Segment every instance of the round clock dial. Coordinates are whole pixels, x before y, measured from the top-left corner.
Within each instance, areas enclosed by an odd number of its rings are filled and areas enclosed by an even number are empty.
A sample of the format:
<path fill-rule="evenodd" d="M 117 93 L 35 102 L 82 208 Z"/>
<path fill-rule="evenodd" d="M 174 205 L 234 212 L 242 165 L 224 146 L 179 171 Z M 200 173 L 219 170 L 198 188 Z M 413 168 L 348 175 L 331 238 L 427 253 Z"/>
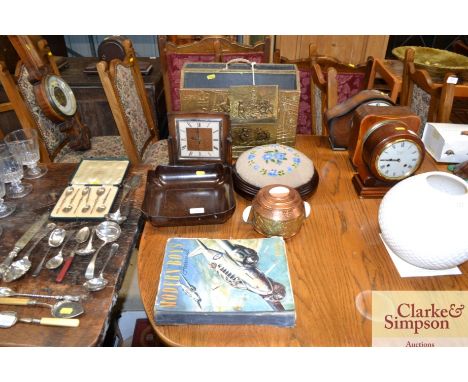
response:
<path fill-rule="evenodd" d="M 416 172 L 420 166 L 423 160 L 425 151 L 424 145 L 419 136 L 399 121 L 390 121 L 377 124 L 369 130 L 363 142 L 362 156 L 370 171 L 376 178 L 386 182 L 395 182 L 401 180 L 410 176 Z"/>
<path fill-rule="evenodd" d="M 39 106 L 47 117 L 56 122 L 62 122 L 69 118 L 73 117 L 77 109 L 77 105 L 75 97 L 71 88 L 61 77 L 54 75 L 46 75 L 40 82 L 34 85 L 34 90 L 37 102 Z"/>
<path fill-rule="evenodd" d="M 393 180 L 400 180 L 413 174 L 420 166 L 422 158 L 420 146 L 410 140 L 402 139 L 391 142 L 376 155 L 376 161 L 375 166 L 379 175 L 383 178 Z"/>
<path fill-rule="evenodd" d="M 69 85 L 61 78 L 57 76 L 53 75 L 49 75 L 45 77 L 45 90 L 49 100 L 51 101 L 51 106 L 58 112 L 66 116 L 66 117 L 70 117 L 74 115 L 76 111 L 76 100 L 74 96 L 73 92 Z"/>

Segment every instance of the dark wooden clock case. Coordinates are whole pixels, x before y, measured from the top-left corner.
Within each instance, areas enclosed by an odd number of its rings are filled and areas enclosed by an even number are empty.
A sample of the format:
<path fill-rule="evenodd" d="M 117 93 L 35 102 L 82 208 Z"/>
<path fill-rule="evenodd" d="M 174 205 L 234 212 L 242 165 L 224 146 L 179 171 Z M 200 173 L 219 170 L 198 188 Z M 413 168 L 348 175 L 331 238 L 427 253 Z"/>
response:
<path fill-rule="evenodd" d="M 333 150 L 346 150 L 348 147 L 350 131 L 353 120 L 353 113 L 359 106 L 373 102 L 381 102 L 393 106 L 394 104 L 390 97 L 385 94 L 375 90 L 363 90 L 345 101 L 329 109 L 325 114 L 326 125 L 329 137 L 330 144 Z"/>
<path fill-rule="evenodd" d="M 352 182 L 359 196 L 365 198 L 380 198 L 398 181 L 390 182 L 384 181 L 375 176 L 376 170 L 368 165 L 369 161 L 369 144 L 368 142 L 366 150 L 363 145 L 367 132 L 377 124 L 390 125 L 398 124 L 413 132 L 417 135 L 419 131 L 421 123 L 420 118 L 416 115 L 407 107 L 395 106 L 385 107 L 362 105 L 356 109 L 353 117 L 353 121 L 350 132 L 348 151 L 351 162 L 357 172 L 353 175 Z M 375 145 L 384 144 L 389 137 L 385 130 L 388 129 L 382 129 L 382 134 L 373 134 L 378 141 L 370 142 Z M 395 133 L 391 137 L 396 138 Z"/>
<path fill-rule="evenodd" d="M 230 135 L 230 119 L 228 113 L 199 113 L 177 112 L 168 113 L 168 123 L 169 135 L 168 139 L 169 157 L 169 161 L 171 165 L 187 165 L 196 164 L 219 163 L 230 165 L 232 161 L 232 145 Z M 211 160 L 205 159 L 201 160 L 191 159 L 182 159 L 178 157 L 179 147 L 179 143 L 176 138 L 177 136 L 176 126 L 175 122 L 177 118 L 194 119 L 222 119 L 222 130 L 220 138 L 220 150 L 221 158 Z"/>
<path fill-rule="evenodd" d="M 236 208 L 231 165 L 231 143 L 229 138 L 230 128 L 230 120 L 228 115 L 224 113 L 195 113 L 175 112 L 168 114 L 169 128 L 168 146 L 169 150 L 169 165 L 160 165 L 153 171 L 148 172 L 146 191 L 142 209 L 149 221 L 155 226 L 170 226 L 212 224 L 221 224 L 231 217 Z M 214 118 L 222 120 L 222 130 L 220 138 L 220 150 L 221 158 L 209 160 L 183 159 L 179 158 L 179 143 L 176 138 L 177 134 L 175 121 L 177 118 L 192 119 L 201 119 Z"/>

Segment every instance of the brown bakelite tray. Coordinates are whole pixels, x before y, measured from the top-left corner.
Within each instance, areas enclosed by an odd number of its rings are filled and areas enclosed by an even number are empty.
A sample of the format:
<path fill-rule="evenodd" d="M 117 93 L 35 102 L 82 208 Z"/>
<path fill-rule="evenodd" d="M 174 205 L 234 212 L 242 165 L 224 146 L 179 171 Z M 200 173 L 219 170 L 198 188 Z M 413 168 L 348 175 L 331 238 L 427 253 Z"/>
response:
<path fill-rule="evenodd" d="M 224 223 L 233 213 L 235 209 L 235 199 L 234 195 L 231 168 L 220 164 L 208 164 L 210 165 L 176 166 L 159 166 L 153 171 L 148 172 L 146 191 L 142 209 L 148 220 L 155 226 L 168 226 L 214 224 Z"/>

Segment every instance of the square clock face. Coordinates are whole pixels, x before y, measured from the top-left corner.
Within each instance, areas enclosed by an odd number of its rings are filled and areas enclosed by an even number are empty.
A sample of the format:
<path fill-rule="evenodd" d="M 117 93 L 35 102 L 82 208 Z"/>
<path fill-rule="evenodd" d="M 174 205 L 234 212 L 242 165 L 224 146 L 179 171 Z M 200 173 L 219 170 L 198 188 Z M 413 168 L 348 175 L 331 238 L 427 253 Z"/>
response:
<path fill-rule="evenodd" d="M 223 162 L 226 160 L 227 134 L 229 120 L 227 116 L 223 114 L 199 113 L 194 114 L 184 113 L 174 113 L 169 115 L 169 133 L 172 141 L 171 154 L 174 163 L 181 162 L 195 162 L 199 163 L 208 162 Z"/>
<path fill-rule="evenodd" d="M 179 143 L 179 157 L 189 159 L 221 159 L 220 149 L 221 145 L 220 140 L 222 125 L 220 120 L 197 120 L 195 121 L 191 119 L 176 119 L 176 128 L 178 136 L 177 138 Z"/>

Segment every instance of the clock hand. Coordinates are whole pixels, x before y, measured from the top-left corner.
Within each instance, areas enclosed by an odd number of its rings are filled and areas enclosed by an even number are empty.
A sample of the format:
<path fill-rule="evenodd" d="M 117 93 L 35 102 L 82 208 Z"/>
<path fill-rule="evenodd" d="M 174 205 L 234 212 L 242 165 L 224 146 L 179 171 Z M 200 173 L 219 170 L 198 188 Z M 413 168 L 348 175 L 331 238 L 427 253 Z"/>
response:
<path fill-rule="evenodd" d="M 399 158 L 397 159 L 380 159 L 380 161 L 388 161 L 399 162 L 402 160 Z"/>

